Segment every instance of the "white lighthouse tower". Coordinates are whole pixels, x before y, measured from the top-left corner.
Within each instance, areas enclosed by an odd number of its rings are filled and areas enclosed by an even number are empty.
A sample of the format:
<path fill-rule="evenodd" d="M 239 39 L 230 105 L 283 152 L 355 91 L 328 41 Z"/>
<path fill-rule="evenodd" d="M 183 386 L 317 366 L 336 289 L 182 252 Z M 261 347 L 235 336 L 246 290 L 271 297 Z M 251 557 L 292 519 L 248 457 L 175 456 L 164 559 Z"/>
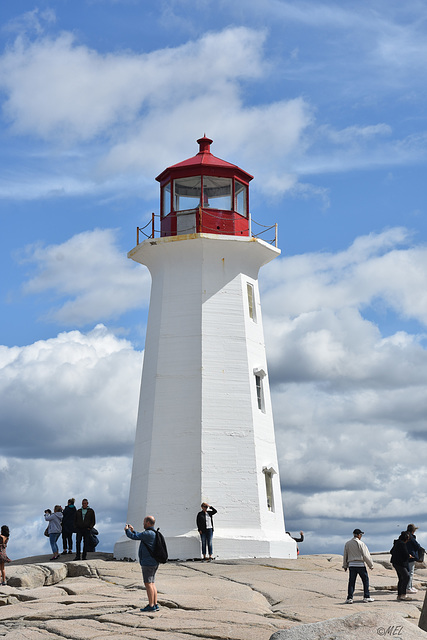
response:
<path fill-rule="evenodd" d="M 201 149 L 194 157 L 165 169 L 157 178 L 161 188 L 161 237 L 147 239 L 129 252 L 128 257 L 149 267 L 152 283 L 127 521 L 141 531 L 144 515 L 153 514 L 166 538 L 170 559 L 200 558 L 200 542 L 195 520 L 202 500 L 214 506 L 218 512 L 214 519 L 214 555 L 220 558 L 276 557 L 296 559 L 296 544 L 285 530 L 257 277 L 260 268 L 281 253 L 277 248 L 251 236 L 249 210 L 249 183 L 253 177 L 241 169 L 212 155 L 210 151 L 211 140 L 203 136 L 198 142 Z M 115 558 L 137 558 L 137 543 L 122 535 L 114 549 Z"/>

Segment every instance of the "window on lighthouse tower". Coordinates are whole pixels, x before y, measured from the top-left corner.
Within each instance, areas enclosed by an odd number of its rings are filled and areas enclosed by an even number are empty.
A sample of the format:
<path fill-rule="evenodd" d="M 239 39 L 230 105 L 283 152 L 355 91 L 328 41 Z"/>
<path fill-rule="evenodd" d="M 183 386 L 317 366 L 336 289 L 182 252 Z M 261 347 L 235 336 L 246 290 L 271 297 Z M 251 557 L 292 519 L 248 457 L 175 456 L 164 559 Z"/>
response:
<path fill-rule="evenodd" d="M 274 512 L 275 510 L 274 498 L 273 485 L 273 476 L 276 472 L 271 466 L 270 468 L 264 467 L 263 472 L 265 477 L 266 491 L 267 503 L 267 507 L 269 511 Z"/>
<path fill-rule="evenodd" d="M 255 323 L 256 321 L 256 312 L 255 303 L 254 288 L 253 284 L 252 284 L 248 282 L 247 285 L 248 309 L 249 307 L 249 316 Z"/>
<path fill-rule="evenodd" d="M 262 376 L 258 373 L 256 373 L 255 376 L 256 389 L 257 399 L 257 404 L 259 409 L 263 412 L 265 412 L 264 398 L 263 387 L 263 381 Z"/>

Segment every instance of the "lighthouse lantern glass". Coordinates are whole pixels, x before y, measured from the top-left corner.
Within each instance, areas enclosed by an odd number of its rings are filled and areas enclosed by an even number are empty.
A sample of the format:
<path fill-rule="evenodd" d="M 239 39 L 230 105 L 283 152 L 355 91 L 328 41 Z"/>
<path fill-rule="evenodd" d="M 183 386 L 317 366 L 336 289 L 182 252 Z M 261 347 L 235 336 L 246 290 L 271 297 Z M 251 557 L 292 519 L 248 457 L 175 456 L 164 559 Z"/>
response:
<path fill-rule="evenodd" d="M 236 212 L 243 216 L 247 217 L 247 186 L 236 180 L 235 183 L 235 206 L 234 208 Z"/>
<path fill-rule="evenodd" d="M 195 176 L 191 177 L 174 179 L 174 211 L 180 211 L 189 210 L 197 208 L 200 204 L 201 196 L 201 176 Z"/>
<path fill-rule="evenodd" d="M 171 210 L 171 183 L 169 182 L 163 187 L 162 208 L 162 217 L 163 217 L 169 214 Z"/>
<path fill-rule="evenodd" d="M 221 210 L 232 210 L 232 180 L 229 178 L 214 177 L 208 176 L 204 176 L 203 181 L 203 206 Z"/>

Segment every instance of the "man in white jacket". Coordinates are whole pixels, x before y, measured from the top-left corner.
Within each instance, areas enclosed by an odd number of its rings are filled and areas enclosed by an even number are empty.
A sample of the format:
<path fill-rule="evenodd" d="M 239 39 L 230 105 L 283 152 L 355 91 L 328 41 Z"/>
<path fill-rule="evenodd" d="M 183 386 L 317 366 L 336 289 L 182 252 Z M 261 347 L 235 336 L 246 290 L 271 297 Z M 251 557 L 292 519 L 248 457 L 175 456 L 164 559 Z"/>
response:
<path fill-rule="evenodd" d="M 373 563 L 368 548 L 361 540 L 363 534 L 365 533 L 359 529 L 353 530 L 353 539 L 347 541 L 344 548 L 343 561 L 343 567 L 345 571 L 349 568 L 348 594 L 346 604 L 353 604 L 353 596 L 357 575 L 359 575 L 363 583 L 364 593 L 363 602 L 372 602 L 375 600 L 370 597 L 369 586 L 369 579 L 366 565 L 373 570 Z"/>

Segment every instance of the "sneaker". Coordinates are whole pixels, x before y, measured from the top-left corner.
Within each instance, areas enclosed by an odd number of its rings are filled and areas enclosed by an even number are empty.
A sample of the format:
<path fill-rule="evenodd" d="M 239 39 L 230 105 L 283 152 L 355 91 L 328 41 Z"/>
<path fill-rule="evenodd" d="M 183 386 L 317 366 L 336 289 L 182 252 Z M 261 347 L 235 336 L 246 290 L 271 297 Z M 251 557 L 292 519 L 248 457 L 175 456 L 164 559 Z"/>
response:
<path fill-rule="evenodd" d="M 346 599 L 345 604 L 353 604 L 353 599 L 351 598 L 347 598 L 347 601 Z"/>
<path fill-rule="evenodd" d="M 375 601 L 374 600 L 374 599 L 370 597 L 366 598 L 363 598 L 363 602 L 366 603 Z"/>
<path fill-rule="evenodd" d="M 155 611 L 159 611 L 159 605 L 156 603 L 154 606 Z"/>
<path fill-rule="evenodd" d="M 156 611 L 156 610 L 155 606 L 146 605 L 146 607 L 140 609 L 141 612 L 151 612 Z"/>
<path fill-rule="evenodd" d="M 397 596 L 397 601 L 412 601 L 413 599 L 405 595 L 400 595 L 402 596 Z"/>
<path fill-rule="evenodd" d="M 408 589 L 407 589 L 406 593 L 417 593 L 417 589 L 413 587 L 412 587 Z"/>

